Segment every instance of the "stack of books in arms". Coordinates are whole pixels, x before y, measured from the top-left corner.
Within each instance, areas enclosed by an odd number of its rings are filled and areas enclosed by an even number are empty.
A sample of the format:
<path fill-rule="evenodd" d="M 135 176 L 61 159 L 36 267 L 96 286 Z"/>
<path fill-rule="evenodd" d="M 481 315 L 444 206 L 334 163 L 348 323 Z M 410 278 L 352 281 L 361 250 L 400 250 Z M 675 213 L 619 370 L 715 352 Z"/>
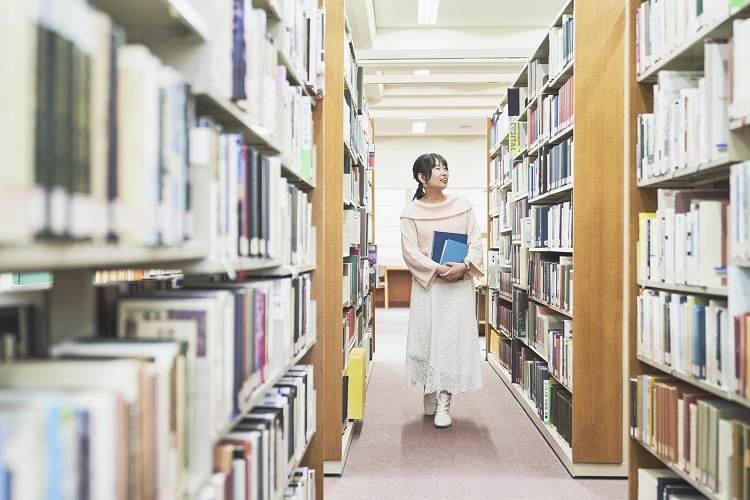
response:
<path fill-rule="evenodd" d="M 24 244 L 38 238 L 73 241 L 85 240 L 104 241 L 108 239 L 141 245 L 178 245 L 190 236 L 189 229 L 187 129 L 191 120 L 190 86 L 182 75 L 159 60 L 143 45 L 125 45 L 123 31 L 112 24 L 110 18 L 82 1 L 43 0 L 39 2 L 14 2 L 3 9 L 0 31 L 4 34 L 3 46 L 17 48 L 7 51 L 6 70 L 14 76 L 0 82 L 0 98 L 13 119 L 2 128 L 0 143 L 6 168 L 0 169 L 0 196 L 7 204 L 0 212 L 0 244 Z"/>
<path fill-rule="evenodd" d="M 720 498 L 747 498 L 747 480 L 749 472 L 743 458 L 748 451 L 747 445 L 750 441 L 750 409 L 705 392 L 689 384 L 672 381 L 667 375 L 643 375 L 630 380 L 630 436 L 639 440 L 655 454 Z"/>
<path fill-rule="evenodd" d="M 13 498 L 37 498 L 40 491 L 65 491 L 94 498 L 175 498 L 184 493 L 193 493 L 212 476 L 212 447 L 230 422 L 246 412 L 261 395 L 257 392 L 273 380 L 280 380 L 275 391 L 288 399 L 288 392 L 297 392 L 298 401 L 292 411 L 284 410 L 299 424 L 287 423 L 300 431 L 292 433 L 295 454 L 306 445 L 314 428 L 314 394 L 310 367 L 296 367 L 280 379 L 292 359 L 315 340 L 315 311 L 309 295 L 309 276 L 298 277 L 156 292 L 145 295 L 122 297 L 118 303 L 117 337 L 69 341 L 54 345 L 50 351 L 55 361 L 20 361 L 0 366 L 0 397 L 5 401 L 0 417 L 3 449 L 27 450 L 19 455 L 1 453 L 3 476 L 11 479 Z M 297 389 L 280 389 L 292 385 Z"/>

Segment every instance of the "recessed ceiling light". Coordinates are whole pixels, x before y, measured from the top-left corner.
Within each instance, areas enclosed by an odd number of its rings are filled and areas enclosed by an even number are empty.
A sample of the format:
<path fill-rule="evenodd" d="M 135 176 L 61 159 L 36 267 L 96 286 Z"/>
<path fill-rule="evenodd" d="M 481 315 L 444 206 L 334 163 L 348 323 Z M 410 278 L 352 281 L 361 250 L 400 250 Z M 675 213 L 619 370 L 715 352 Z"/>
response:
<path fill-rule="evenodd" d="M 471 128 L 471 125 L 463 124 L 458 127 L 464 129 Z"/>
<path fill-rule="evenodd" d="M 426 122 L 413 122 L 412 128 L 412 132 L 415 133 L 424 133 L 426 129 Z"/>
<path fill-rule="evenodd" d="M 418 15 L 417 24 L 436 24 L 438 15 L 439 5 L 439 0 L 419 0 L 418 9 Z"/>
<path fill-rule="evenodd" d="M 414 75 L 421 76 L 426 76 L 430 74 L 430 70 L 422 69 L 418 70 L 414 70 Z"/>

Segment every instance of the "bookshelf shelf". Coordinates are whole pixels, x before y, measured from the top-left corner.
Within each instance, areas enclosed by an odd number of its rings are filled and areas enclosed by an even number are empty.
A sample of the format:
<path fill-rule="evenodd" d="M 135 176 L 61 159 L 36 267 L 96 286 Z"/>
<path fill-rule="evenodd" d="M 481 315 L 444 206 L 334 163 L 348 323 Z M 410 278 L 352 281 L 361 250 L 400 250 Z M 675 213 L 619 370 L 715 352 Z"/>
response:
<path fill-rule="evenodd" d="M 308 343 L 300 352 L 288 361 L 280 372 L 256 388 L 246 402 L 242 406 L 240 413 L 231 421 L 226 424 L 213 438 L 213 443 L 216 444 L 238 423 L 243 419 L 248 413 L 261 399 L 267 391 L 277 383 L 285 375 L 287 371 L 299 362 L 308 352 L 315 343 Z"/>
<path fill-rule="evenodd" d="M 574 184 L 570 183 L 533 198 L 529 198 L 529 204 L 539 204 L 543 203 L 548 204 L 571 199 Z"/>
<path fill-rule="evenodd" d="M 0 248 L 0 271 L 5 272 L 59 271 L 63 270 L 141 267 L 156 264 L 183 264 L 203 258 L 207 251 L 207 246 L 196 242 L 186 244 L 180 247 L 147 247 L 123 244 L 61 243 L 36 243 L 26 246 Z"/>
<path fill-rule="evenodd" d="M 492 159 L 498 156 L 501 150 L 503 144 L 501 140 L 498 144 L 496 144 L 494 148 L 490 150 L 489 155 Z"/>
<path fill-rule="evenodd" d="M 704 44 L 704 39 L 720 39 L 731 38 L 732 32 L 732 23 L 734 19 L 746 18 L 750 13 L 750 5 L 746 5 L 734 13 L 714 21 L 700 29 L 696 34 L 687 38 L 684 43 L 662 59 L 648 68 L 635 78 L 638 83 L 655 82 L 658 72 L 662 70 L 692 70 L 703 65 Z"/>
<path fill-rule="evenodd" d="M 311 179 L 303 178 L 290 167 L 285 164 L 282 164 L 282 175 L 291 183 L 295 185 L 299 188 L 305 190 L 314 189 L 316 186 L 315 182 Z"/>
<path fill-rule="evenodd" d="M 526 396 L 518 386 L 512 382 L 510 373 L 501 365 L 499 361 L 491 352 L 488 356 L 488 360 L 491 366 L 506 385 L 552 448 L 560 460 L 572 475 L 574 471 L 572 456 L 572 450 L 568 445 L 559 435 L 553 426 L 545 424 L 541 419 L 536 412 L 535 404 L 530 400 Z"/>
<path fill-rule="evenodd" d="M 515 338 L 531 350 L 542 360 L 548 363 L 550 362 L 545 355 L 538 350 L 536 346 L 535 346 L 525 338 L 519 337 L 513 337 Z M 551 371 L 549 371 L 549 376 L 553 378 L 564 388 L 570 393 L 573 394 L 572 388 L 567 385 L 558 377 Z"/>
<path fill-rule="evenodd" d="M 156 43 L 180 40 L 192 42 L 203 42 L 210 39 L 210 34 L 206 21 L 195 8 L 190 0 L 134 0 L 130 2 L 121 2 L 117 0 L 92 0 L 92 4 L 110 14 L 114 20 L 125 28 L 128 35 L 128 39 L 134 42 Z"/>
<path fill-rule="evenodd" d="M 572 58 L 556 76 L 549 80 L 543 91 L 559 89 L 573 76 L 574 72 L 574 61 Z"/>
<path fill-rule="evenodd" d="M 729 129 L 731 131 L 737 131 L 743 129 L 750 124 L 750 116 L 746 116 L 741 118 L 735 118 L 730 120 Z"/>
<path fill-rule="evenodd" d="M 529 252 L 540 253 L 560 253 L 573 254 L 573 248 L 557 248 L 537 247 L 529 248 Z"/>
<path fill-rule="evenodd" d="M 526 198 L 528 198 L 528 193 L 524 193 L 524 194 L 514 197 L 512 201 L 516 203 Z"/>
<path fill-rule="evenodd" d="M 676 370 L 671 367 L 652 360 L 642 355 L 638 355 L 636 359 L 677 379 L 687 382 L 705 391 L 727 400 L 733 401 L 743 406 L 750 408 L 750 400 L 741 397 L 735 394 L 731 393 L 720 387 L 695 377 L 689 374 Z"/>
<path fill-rule="evenodd" d="M 287 79 L 291 85 L 298 86 L 301 88 L 304 95 L 309 96 L 309 93 L 306 86 L 306 80 L 302 78 L 298 70 L 283 51 L 279 50 L 278 53 L 278 59 L 281 65 L 285 67 L 287 71 Z"/>
<path fill-rule="evenodd" d="M 521 246 L 522 243 L 521 240 L 512 240 L 512 245 L 515 246 Z"/>
<path fill-rule="evenodd" d="M 499 234 L 508 234 L 512 232 L 512 228 L 502 228 L 499 230 Z"/>
<path fill-rule="evenodd" d="M 196 107 L 198 113 L 212 116 L 224 124 L 227 131 L 235 131 L 242 132 L 247 143 L 256 147 L 260 152 L 271 155 L 275 155 L 281 152 L 281 148 L 268 130 L 254 122 L 251 116 L 243 111 L 234 103 L 211 93 L 201 93 L 196 96 Z"/>
<path fill-rule="evenodd" d="M 621 20 L 622 3 L 615 0 L 572 0 L 567 2 L 527 64 L 510 87 L 517 89 L 520 104 L 526 92 L 535 94 L 527 99 L 525 113 L 513 120 L 523 123 L 530 107 L 544 108 L 540 103 L 544 94 L 557 94 L 566 84 L 570 86 L 566 112 L 569 117 L 559 117 L 562 122 L 554 135 L 538 139 L 528 147 L 529 153 L 542 155 L 548 145 L 566 145 L 574 138 L 597 138 L 593 140 L 575 141 L 575 179 L 571 176 L 570 183 L 538 195 L 517 207 L 515 227 L 524 227 L 531 215 L 524 210 L 531 205 L 559 203 L 570 200 L 576 208 L 572 220 L 573 236 L 565 248 L 529 248 L 529 237 L 514 233 L 512 264 L 517 273 L 513 280 L 524 282 L 529 263 L 544 255 L 545 260 L 560 260 L 567 266 L 575 244 L 574 266 L 576 270 L 574 301 L 588 304 L 572 312 L 557 308 L 552 309 L 574 322 L 575 342 L 571 344 L 571 368 L 576 374 L 576 396 L 566 403 L 567 420 L 563 434 L 572 436 L 564 454 L 555 439 L 547 439 L 573 476 L 627 476 L 628 465 L 624 450 L 627 443 L 623 431 L 623 382 L 621 374 L 624 357 L 622 295 L 625 291 L 618 286 L 604 287 L 602 283 L 623 283 L 622 237 L 626 227 L 623 212 L 625 192 L 621 183 L 626 171 L 621 163 L 627 149 L 622 139 L 628 110 L 615 104 L 624 91 L 624 65 L 620 58 L 601 58 L 601 46 L 624 52 L 624 32 Z M 526 307 L 528 286 L 514 283 L 513 318 L 535 321 Z M 533 352 L 515 339 L 506 354 L 515 374 L 522 351 Z M 545 71 L 544 64 L 557 73 L 544 85 L 536 70 Z M 514 186 L 524 185 L 523 170 L 515 169 Z M 573 50 L 566 52 L 568 45 L 553 46 L 573 35 Z M 594 237 L 586 228 L 596 223 L 602 232 Z M 499 348 L 496 335 L 488 346 L 488 353 Z M 602 162 L 602 150 L 608 151 L 608 161 Z M 535 304 L 548 305 L 543 301 L 529 297 Z M 493 116 L 489 122 L 490 128 L 499 118 Z M 612 215 L 602 221 L 602 211 Z M 522 158 L 525 152 L 520 152 L 512 161 Z M 522 398 L 517 398 L 523 407 L 529 410 Z M 509 90 L 507 99 L 516 95 Z M 598 405 L 589 404 L 596 398 Z"/>
<path fill-rule="evenodd" d="M 736 259 L 730 259 L 729 261 L 729 265 L 732 266 L 744 268 L 750 268 L 750 259 L 740 259 L 734 258 Z"/>
<path fill-rule="evenodd" d="M 548 144 L 558 144 L 562 142 L 569 137 L 573 135 L 574 129 L 574 123 L 569 125 L 565 128 L 554 135 L 548 140 Z"/>
<path fill-rule="evenodd" d="M 253 7 L 265 10 L 269 16 L 273 19 L 277 21 L 281 21 L 282 19 L 280 11 L 280 7 L 277 0 L 252 0 Z"/>
<path fill-rule="evenodd" d="M 715 493 L 711 491 L 708 487 L 685 472 L 682 468 L 675 464 L 658 456 L 654 449 L 639 440 L 633 439 L 632 440 L 640 445 L 640 447 L 647 451 L 669 468 L 676 473 L 709 499 L 714 500 L 720 500 L 720 497 Z"/>
<path fill-rule="evenodd" d="M 501 185 L 499 189 L 508 191 L 507 190 L 512 187 L 512 180 L 509 179 L 506 183 Z"/>
<path fill-rule="evenodd" d="M 544 300 L 529 293 L 528 298 L 541 305 L 548 307 L 556 312 L 571 318 L 573 317 L 573 312 L 550 304 Z"/>
<path fill-rule="evenodd" d="M 282 266 L 281 262 L 275 259 L 257 258 L 248 258 L 220 259 L 204 259 L 198 262 L 192 263 L 182 266 L 183 272 L 188 275 L 214 275 L 227 274 L 231 275 L 238 272 L 250 272 L 254 273 L 265 272 L 273 272 Z"/>
<path fill-rule="evenodd" d="M 719 288 L 698 286 L 682 285 L 668 283 L 656 282 L 644 280 L 638 280 L 638 285 L 645 288 L 655 288 L 665 290 L 703 295 L 710 295 L 726 297 L 728 292 L 726 287 Z"/>
<path fill-rule="evenodd" d="M 735 162 L 728 157 L 728 155 L 724 155 L 705 164 L 696 164 L 661 176 L 638 181 L 638 187 L 666 188 L 667 187 L 687 187 L 702 184 L 716 180 L 729 178 L 729 172 L 727 167 Z"/>

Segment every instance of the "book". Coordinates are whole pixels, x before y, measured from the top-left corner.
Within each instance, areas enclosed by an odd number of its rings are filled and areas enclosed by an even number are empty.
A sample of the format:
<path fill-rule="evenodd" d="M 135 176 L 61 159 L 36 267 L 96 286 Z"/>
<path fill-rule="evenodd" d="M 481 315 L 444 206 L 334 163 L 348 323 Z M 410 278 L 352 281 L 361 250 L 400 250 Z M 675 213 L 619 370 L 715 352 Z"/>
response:
<path fill-rule="evenodd" d="M 434 262 L 440 263 L 440 261 L 446 241 L 450 239 L 462 243 L 467 244 L 468 234 L 437 231 L 434 231 L 433 245 L 431 257 Z"/>
<path fill-rule="evenodd" d="M 465 259 L 468 253 L 468 245 L 464 243 L 461 243 L 455 240 L 446 240 L 440 259 L 440 264 L 444 264 L 448 262 L 459 263 Z"/>

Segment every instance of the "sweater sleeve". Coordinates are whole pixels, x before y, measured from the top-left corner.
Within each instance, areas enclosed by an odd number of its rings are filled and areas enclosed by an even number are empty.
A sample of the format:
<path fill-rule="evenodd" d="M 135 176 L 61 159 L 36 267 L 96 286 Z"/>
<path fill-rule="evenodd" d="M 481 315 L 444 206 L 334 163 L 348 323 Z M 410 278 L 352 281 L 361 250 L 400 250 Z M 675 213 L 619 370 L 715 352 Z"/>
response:
<path fill-rule="evenodd" d="M 416 224 L 413 219 L 401 218 L 401 232 L 402 254 L 407 267 L 413 276 L 422 287 L 429 289 L 435 281 L 438 264 L 421 252 L 418 245 Z"/>
<path fill-rule="evenodd" d="M 469 274 L 476 277 L 480 278 L 484 276 L 483 251 L 482 236 L 480 228 L 473 210 L 468 211 L 467 231 L 469 248 L 467 258 L 470 264 Z"/>

